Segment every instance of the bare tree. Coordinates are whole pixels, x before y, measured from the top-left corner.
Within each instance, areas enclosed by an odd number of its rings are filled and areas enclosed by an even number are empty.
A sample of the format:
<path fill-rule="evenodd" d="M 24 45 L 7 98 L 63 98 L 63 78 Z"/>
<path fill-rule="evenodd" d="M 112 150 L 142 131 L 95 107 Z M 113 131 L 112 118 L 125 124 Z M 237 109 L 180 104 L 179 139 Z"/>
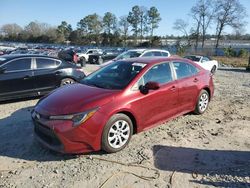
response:
<path fill-rule="evenodd" d="M 197 48 L 200 32 L 202 35 L 202 48 L 204 47 L 205 39 L 207 31 L 210 25 L 215 11 L 213 0 L 198 0 L 198 2 L 192 7 L 191 12 L 192 17 L 194 18 L 197 24 L 196 33 L 197 36 L 196 41 L 196 48 Z"/>
<path fill-rule="evenodd" d="M 178 19 L 174 22 L 173 29 L 178 31 L 182 33 L 187 39 L 188 41 L 188 45 L 190 45 L 190 39 L 189 35 L 187 31 L 188 26 L 188 22 L 187 22 L 182 19 Z"/>
<path fill-rule="evenodd" d="M 201 15 L 199 13 L 199 11 L 198 11 L 196 6 L 193 6 L 191 10 L 191 14 L 190 12 L 192 18 L 193 18 L 195 22 L 194 26 L 195 24 L 195 27 L 192 27 L 191 30 L 195 32 L 194 33 L 193 35 L 195 36 L 195 51 L 197 51 L 200 34 L 201 20 Z"/>
<path fill-rule="evenodd" d="M 18 36 L 22 31 L 22 27 L 14 23 L 15 24 L 6 24 L 1 27 L 1 31 L 5 37 L 9 38 L 10 39 L 16 39 Z"/>
<path fill-rule="evenodd" d="M 239 0 L 216 0 L 216 8 L 215 19 L 217 26 L 216 33 L 217 37 L 216 42 L 216 48 L 218 48 L 220 39 L 221 39 L 221 35 L 226 26 L 229 26 L 235 29 L 238 29 L 244 27 L 245 24 L 244 19 L 247 16 L 245 8 L 242 4 L 240 4 Z"/>

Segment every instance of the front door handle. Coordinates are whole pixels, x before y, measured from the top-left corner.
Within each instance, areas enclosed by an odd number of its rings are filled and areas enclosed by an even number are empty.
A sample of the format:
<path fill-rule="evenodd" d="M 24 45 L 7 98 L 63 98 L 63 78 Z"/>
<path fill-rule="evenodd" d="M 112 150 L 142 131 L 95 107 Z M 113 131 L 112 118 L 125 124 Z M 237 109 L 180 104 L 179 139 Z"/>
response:
<path fill-rule="evenodd" d="M 60 71 L 57 71 L 56 70 L 55 75 L 59 75 L 63 72 Z"/>
<path fill-rule="evenodd" d="M 196 77 L 193 81 L 194 82 L 198 82 L 199 81 Z"/>

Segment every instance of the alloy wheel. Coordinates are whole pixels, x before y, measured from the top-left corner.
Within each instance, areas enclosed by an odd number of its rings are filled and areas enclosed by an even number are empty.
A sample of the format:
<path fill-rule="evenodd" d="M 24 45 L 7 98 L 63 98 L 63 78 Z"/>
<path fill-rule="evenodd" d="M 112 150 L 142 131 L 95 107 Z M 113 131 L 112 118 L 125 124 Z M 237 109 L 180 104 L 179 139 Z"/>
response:
<path fill-rule="evenodd" d="M 130 127 L 128 123 L 124 120 L 117 120 L 110 128 L 108 134 L 108 142 L 111 147 L 116 149 L 120 148 L 126 144 L 129 139 L 130 135 Z"/>
<path fill-rule="evenodd" d="M 201 112 L 204 112 L 206 109 L 208 105 L 209 99 L 208 100 L 208 95 L 205 93 L 204 93 L 200 96 L 199 103 L 199 108 Z"/>

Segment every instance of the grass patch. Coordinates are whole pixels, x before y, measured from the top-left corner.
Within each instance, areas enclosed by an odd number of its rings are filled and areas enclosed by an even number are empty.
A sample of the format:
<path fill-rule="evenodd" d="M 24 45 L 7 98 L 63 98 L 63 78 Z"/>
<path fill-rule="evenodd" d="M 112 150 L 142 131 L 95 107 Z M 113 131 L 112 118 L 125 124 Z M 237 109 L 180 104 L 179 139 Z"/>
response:
<path fill-rule="evenodd" d="M 212 59 L 214 59 L 218 61 L 218 62 L 226 65 L 230 65 L 234 67 L 247 67 L 248 65 L 249 58 L 248 60 L 248 58 L 232 57 L 225 57 L 217 56 L 213 56 Z"/>

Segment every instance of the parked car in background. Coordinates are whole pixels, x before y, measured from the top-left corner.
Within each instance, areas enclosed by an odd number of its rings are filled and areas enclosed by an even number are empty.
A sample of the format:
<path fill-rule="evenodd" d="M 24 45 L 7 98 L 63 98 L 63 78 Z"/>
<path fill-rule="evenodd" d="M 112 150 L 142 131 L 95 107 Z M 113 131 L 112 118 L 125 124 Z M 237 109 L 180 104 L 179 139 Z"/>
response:
<path fill-rule="evenodd" d="M 78 52 L 77 54 L 78 58 L 86 62 L 90 61 L 89 60 L 89 55 L 92 54 L 102 54 L 102 50 L 100 49 L 89 49 L 83 52 Z"/>
<path fill-rule="evenodd" d="M 115 58 L 103 64 L 103 66 L 104 66 L 111 63 L 116 61 L 119 60 L 132 58 L 141 57 L 170 57 L 170 53 L 168 51 L 159 49 L 133 49 L 126 51 L 122 53 Z"/>
<path fill-rule="evenodd" d="M 117 56 L 121 54 L 121 51 L 115 50 L 106 50 L 102 52 L 104 53 L 102 54 L 89 54 L 89 56 L 88 63 L 93 64 L 99 64 L 99 65 L 103 64 L 103 63 L 113 59 L 117 57 Z"/>
<path fill-rule="evenodd" d="M 218 62 L 215 60 L 213 60 L 206 56 L 188 55 L 188 56 L 183 57 L 191 60 L 199 65 L 205 69 L 211 72 L 211 73 L 215 73 L 218 68 Z"/>
<path fill-rule="evenodd" d="M 20 98 L 34 96 L 38 96 L 43 95 L 60 86 L 74 83 L 79 81 L 86 76 L 83 71 L 74 64 L 55 58 L 46 56 L 36 55 L 4 55 L 0 57 L 0 101 L 16 98 Z"/>
<path fill-rule="evenodd" d="M 151 128 L 158 123 L 169 120 L 192 111 L 197 114 L 201 114 L 205 112 L 214 93 L 213 78 L 210 73 L 198 65 L 189 60 L 180 58 L 134 58 L 127 60 L 121 60 L 110 64 L 101 68 L 83 79 L 80 84 L 70 85 L 59 89 L 39 101 L 32 113 L 36 138 L 44 145 L 53 150 L 66 153 L 79 153 L 95 151 L 102 149 L 108 152 L 116 152 L 122 150 L 129 142 L 132 135 Z"/>

